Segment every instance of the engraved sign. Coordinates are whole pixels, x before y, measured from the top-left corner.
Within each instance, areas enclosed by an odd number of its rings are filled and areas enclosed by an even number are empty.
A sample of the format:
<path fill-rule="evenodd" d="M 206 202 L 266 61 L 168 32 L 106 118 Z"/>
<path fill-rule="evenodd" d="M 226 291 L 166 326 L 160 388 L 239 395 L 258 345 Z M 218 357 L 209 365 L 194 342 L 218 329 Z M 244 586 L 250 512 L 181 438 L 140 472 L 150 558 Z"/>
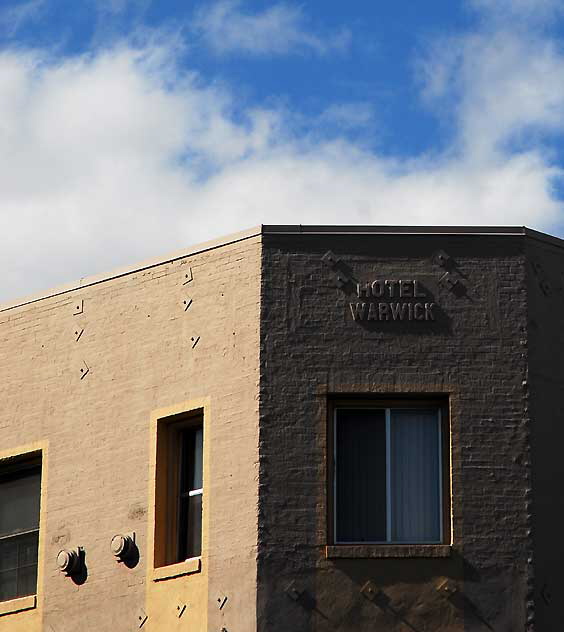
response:
<path fill-rule="evenodd" d="M 357 283 L 356 287 L 357 301 L 349 303 L 350 312 L 354 321 L 407 321 L 424 322 L 435 321 L 435 315 L 436 303 L 432 302 L 419 281 L 412 279 L 375 279 L 371 281 Z"/>

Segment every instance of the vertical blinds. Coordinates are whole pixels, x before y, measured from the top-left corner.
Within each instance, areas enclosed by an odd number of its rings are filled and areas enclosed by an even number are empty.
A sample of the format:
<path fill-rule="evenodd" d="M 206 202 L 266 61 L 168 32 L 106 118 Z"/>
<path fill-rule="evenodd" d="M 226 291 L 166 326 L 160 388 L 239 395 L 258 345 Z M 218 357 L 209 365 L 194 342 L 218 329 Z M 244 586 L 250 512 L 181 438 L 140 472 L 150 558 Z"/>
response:
<path fill-rule="evenodd" d="M 391 411 L 390 438 L 391 540 L 397 542 L 436 542 L 440 540 L 440 489 L 441 479 L 439 463 L 439 431 L 437 411 Z"/>
<path fill-rule="evenodd" d="M 441 542 L 441 488 L 442 484 L 439 411 L 435 409 L 395 409 L 339 408 L 336 413 L 335 442 L 335 500 L 336 504 L 335 523 L 337 542 L 387 542 L 410 543 Z"/>

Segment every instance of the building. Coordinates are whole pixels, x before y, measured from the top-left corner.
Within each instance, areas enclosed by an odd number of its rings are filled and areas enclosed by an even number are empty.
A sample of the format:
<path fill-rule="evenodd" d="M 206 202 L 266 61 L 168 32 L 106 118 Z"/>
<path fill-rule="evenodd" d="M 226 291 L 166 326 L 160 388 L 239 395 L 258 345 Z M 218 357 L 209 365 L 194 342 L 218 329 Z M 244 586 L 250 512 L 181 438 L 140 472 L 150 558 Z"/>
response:
<path fill-rule="evenodd" d="M 361 632 L 556 631 L 563 630 L 560 519 L 562 514 L 564 373 L 564 241 L 524 228 L 264 226 L 171 256 L 5 306 L 0 312 L 0 632 L 132 631 L 247 632 Z"/>

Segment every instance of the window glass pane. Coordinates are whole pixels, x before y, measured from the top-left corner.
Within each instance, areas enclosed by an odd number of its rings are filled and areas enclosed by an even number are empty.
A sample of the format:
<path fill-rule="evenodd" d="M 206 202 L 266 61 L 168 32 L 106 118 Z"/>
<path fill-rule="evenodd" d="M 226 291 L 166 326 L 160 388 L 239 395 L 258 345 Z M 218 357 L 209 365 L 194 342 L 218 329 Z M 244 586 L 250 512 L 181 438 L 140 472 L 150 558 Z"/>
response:
<path fill-rule="evenodd" d="M 0 586 L 0 592 L 4 595 L 0 600 L 14 598 L 34 594 L 36 590 L 37 568 L 38 532 L 17 536 L 12 536 L 0 541 L 0 583 L 4 580 L 4 587 Z"/>
<path fill-rule="evenodd" d="M 38 532 L 17 536 L 18 544 L 18 566 L 23 566 L 37 563 L 38 547 Z"/>
<path fill-rule="evenodd" d="M 202 520 L 202 495 L 200 494 L 189 497 L 188 522 L 187 545 L 187 558 L 199 556 L 201 555 L 201 542 Z"/>
<path fill-rule="evenodd" d="M 341 542 L 377 542 L 386 540 L 386 431 L 384 410 L 350 409 L 338 409 L 336 427 L 336 541 Z"/>
<path fill-rule="evenodd" d="M 37 576 L 37 565 L 32 565 L 23 567 L 18 570 L 17 591 L 17 596 L 20 597 L 35 594 L 36 590 Z"/>
<path fill-rule="evenodd" d="M 179 491 L 180 495 L 186 493 L 193 489 L 192 483 L 193 481 L 193 468 L 194 446 L 194 431 L 191 429 L 181 431 L 180 435 L 181 445 L 179 455 L 180 455 L 179 468 L 180 480 Z"/>
<path fill-rule="evenodd" d="M 11 571 L 0 571 L 0 601 L 12 599 L 17 596 L 17 570 Z"/>
<path fill-rule="evenodd" d="M 203 430 L 201 427 L 188 429 L 181 431 L 181 453 L 180 476 L 180 492 L 182 493 L 202 488 L 202 466 L 203 444 Z"/>
<path fill-rule="evenodd" d="M 177 536 L 178 546 L 176 561 L 182 561 L 191 557 L 195 557 L 201 555 L 201 526 L 202 498 L 201 493 L 194 495 L 194 491 L 202 489 L 203 435 L 203 427 L 188 427 L 181 432 L 181 443 L 182 447 L 180 469 L 180 491 L 178 501 L 178 532 Z"/>
<path fill-rule="evenodd" d="M 186 496 L 181 499 L 179 526 L 180 524 L 179 541 L 179 553 L 177 561 L 182 561 L 189 558 L 201 555 L 201 536 L 202 514 L 202 495 L 198 494 L 193 496 Z"/>
<path fill-rule="evenodd" d="M 0 601 L 11 599 L 36 593 L 39 518 L 41 469 L 35 456 L 32 463 L 9 464 L 4 470 L 0 469 Z"/>
<path fill-rule="evenodd" d="M 202 478 L 203 444 L 203 428 L 199 428 L 194 431 L 194 453 L 193 458 L 192 489 L 200 489 L 203 487 Z"/>
<path fill-rule="evenodd" d="M 40 471 L 34 470 L 28 472 L 0 479 L 0 536 L 3 536 L 38 528 L 39 523 Z"/>
<path fill-rule="evenodd" d="M 17 538 L 9 538 L 5 540 L 0 540 L 0 571 L 13 570 L 17 568 L 18 555 Z"/>
<path fill-rule="evenodd" d="M 398 542 L 439 542 L 441 513 L 440 504 L 440 488 L 442 476 L 440 471 L 438 414 L 436 410 L 391 410 L 391 500 L 392 527 L 391 540 Z"/>

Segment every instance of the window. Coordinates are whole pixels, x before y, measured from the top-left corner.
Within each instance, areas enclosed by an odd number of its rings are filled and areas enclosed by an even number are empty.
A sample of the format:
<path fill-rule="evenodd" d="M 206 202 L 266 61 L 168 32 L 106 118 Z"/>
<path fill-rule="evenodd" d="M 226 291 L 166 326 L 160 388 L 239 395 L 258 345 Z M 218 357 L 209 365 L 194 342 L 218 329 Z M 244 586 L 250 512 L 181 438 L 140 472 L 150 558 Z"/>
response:
<path fill-rule="evenodd" d="M 445 473 L 443 466 L 443 443 L 446 436 L 446 410 L 439 404 L 421 402 L 355 403 L 342 402 L 333 408 L 334 440 L 333 494 L 334 508 L 333 540 L 336 544 L 379 543 L 402 544 L 439 544 L 445 541 L 444 506 Z"/>
<path fill-rule="evenodd" d="M 10 459 L 0 463 L 0 601 L 4 601 L 35 594 L 37 587 L 37 577 L 41 472 L 41 456 L 24 459 Z"/>
<path fill-rule="evenodd" d="M 195 414 L 176 416 L 159 421 L 157 433 L 156 509 L 155 536 L 155 566 L 159 567 L 178 563 L 201 555 L 202 541 L 203 460 L 203 416 L 200 410 Z"/>
<path fill-rule="evenodd" d="M 200 556 L 201 552 L 202 522 L 202 498 L 203 494 L 202 481 L 203 437 L 203 426 L 192 428 L 184 428 L 178 432 L 179 444 L 179 479 L 177 495 L 178 528 L 177 555 L 177 562 L 193 557 Z"/>

